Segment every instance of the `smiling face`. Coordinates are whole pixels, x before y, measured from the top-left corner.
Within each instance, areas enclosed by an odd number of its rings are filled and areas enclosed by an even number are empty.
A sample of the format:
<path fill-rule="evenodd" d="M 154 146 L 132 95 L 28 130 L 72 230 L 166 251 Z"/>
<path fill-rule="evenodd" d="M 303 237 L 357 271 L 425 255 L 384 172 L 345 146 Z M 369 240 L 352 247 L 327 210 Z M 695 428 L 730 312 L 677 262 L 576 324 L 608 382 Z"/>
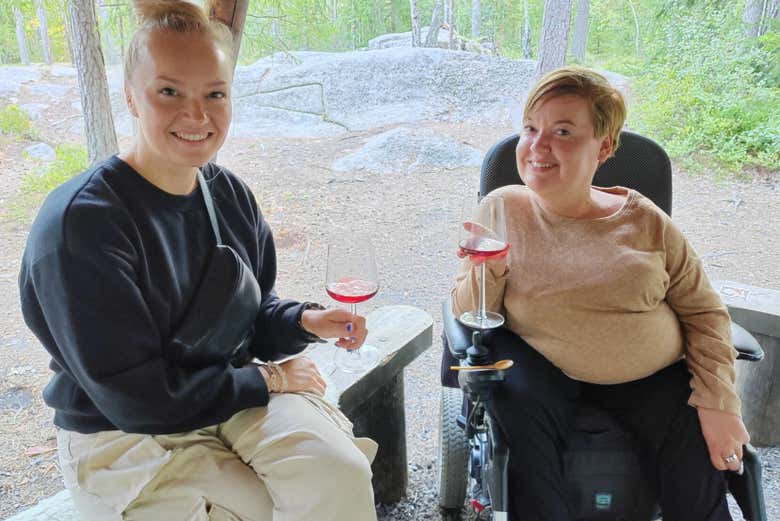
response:
<path fill-rule="evenodd" d="M 169 173 L 192 172 L 193 168 L 202 166 L 212 158 L 225 140 L 232 116 L 231 100 L 232 60 L 206 32 L 181 32 L 156 30 L 149 33 L 145 49 L 125 86 L 125 91 L 129 109 L 138 120 L 138 131 L 134 152 L 135 160 L 144 170 Z"/>
<path fill-rule="evenodd" d="M 520 177 L 533 192 L 544 200 L 572 204 L 589 197 L 590 186 L 598 165 L 609 157 L 612 151 L 612 139 L 608 136 L 596 137 L 589 103 L 585 98 L 571 94 L 543 97 L 527 114 L 516 150 L 516 158 Z"/>

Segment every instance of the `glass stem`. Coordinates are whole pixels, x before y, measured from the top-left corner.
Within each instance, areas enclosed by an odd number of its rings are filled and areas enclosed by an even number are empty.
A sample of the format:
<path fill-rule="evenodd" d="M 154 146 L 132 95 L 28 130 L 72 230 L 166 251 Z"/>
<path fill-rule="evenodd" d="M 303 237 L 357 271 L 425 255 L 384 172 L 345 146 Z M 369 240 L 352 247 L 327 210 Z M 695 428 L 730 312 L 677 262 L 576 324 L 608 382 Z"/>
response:
<path fill-rule="evenodd" d="M 487 317 L 486 306 L 486 292 L 485 288 L 486 272 L 485 262 L 483 261 L 480 266 L 480 281 L 479 304 L 478 317 L 480 321 L 484 321 Z"/>
<path fill-rule="evenodd" d="M 351 311 L 352 315 L 356 315 L 356 303 L 352 303 L 350 307 L 351 307 Z M 351 355 L 356 355 L 360 354 L 358 352 L 359 348 L 357 349 L 350 350 L 347 352 Z M 353 326 L 354 328 L 354 323 Z"/>

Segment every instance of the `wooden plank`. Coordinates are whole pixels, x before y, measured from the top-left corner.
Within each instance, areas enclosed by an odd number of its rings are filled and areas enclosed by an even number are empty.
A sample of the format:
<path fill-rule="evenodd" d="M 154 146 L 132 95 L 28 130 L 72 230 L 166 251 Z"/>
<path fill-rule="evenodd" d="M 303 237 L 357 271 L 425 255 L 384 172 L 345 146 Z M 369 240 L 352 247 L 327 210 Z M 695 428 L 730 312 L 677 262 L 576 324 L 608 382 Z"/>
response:
<path fill-rule="evenodd" d="M 233 35 L 234 53 L 233 59 L 235 64 L 238 58 L 243 31 L 247 13 L 249 0 L 214 0 L 209 14 L 210 18 L 219 20 L 226 24 L 230 28 Z"/>
<path fill-rule="evenodd" d="M 318 346 L 307 354 L 317 363 L 328 385 L 325 398 L 338 406 L 349 417 L 361 404 L 365 402 L 379 389 L 388 383 L 421 353 L 431 346 L 433 322 L 429 314 L 416 307 L 404 305 L 394 305 L 377 308 L 366 317 L 369 334 L 366 342 L 376 347 L 380 353 L 380 359 L 377 365 L 362 374 L 346 373 L 335 368 L 332 362 L 336 347 L 332 342 Z"/>

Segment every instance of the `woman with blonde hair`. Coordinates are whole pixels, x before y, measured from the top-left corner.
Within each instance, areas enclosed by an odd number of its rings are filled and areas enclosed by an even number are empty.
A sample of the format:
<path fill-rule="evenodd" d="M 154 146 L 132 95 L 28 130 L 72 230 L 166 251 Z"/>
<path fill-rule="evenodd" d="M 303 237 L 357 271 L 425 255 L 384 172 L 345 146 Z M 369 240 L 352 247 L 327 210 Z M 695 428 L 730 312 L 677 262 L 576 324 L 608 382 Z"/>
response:
<path fill-rule="evenodd" d="M 84 521 L 119 520 L 364 521 L 375 519 L 370 464 L 377 447 L 372 440 L 354 438 L 348 421 L 321 399 L 326 385 L 313 362 L 302 356 L 277 365 L 271 361 L 300 351 L 320 337 L 338 337 L 337 345 L 351 350 L 361 345 L 366 335 L 365 320 L 344 310 L 280 299 L 274 291 L 276 260 L 273 238 L 249 188 L 229 171 L 210 162 L 224 142 L 231 120 L 232 36 L 226 25 L 208 19 L 203 8 L 181 0 L 135 1 L 140 24 L 130 44 L 125 64 L 125 92 L 128 108 L 138 122 L 135 140 L 129 149 L 96 165 L 50 193 L 32 227 L 22 263 L 20 289 L 24 319 L 52 356 L 53 377 L 43 393 L 46 403 L 54 409 L 60 463 L 67 487 Z"/>
<path fill-rule="evenodd" d="M 492 404 L 500 427 L 509 444 L 510 519 L 517 521 L 568 521 L 573 518 L 565 482 L 563 452 L 579 406 L 604 408 L 638 440 L 646 475 L 657 492 L 665 521 L 729 521 L 724 471 L 739 471 L 743 445 L 750 440 L 740 416 L 740 401 L 733 386 L 736 352 L 731 343 L 729 314 L 706 278 L 702 264 L 687 240 L 666 214 L 638 192 L 622 187 L 599 188 L 591 185 L 598 166 L 614 153 L 627 114 L 622 95 L 601 75 L 586 68 L 568 67 L 549 72 L 532 88 L 525 105 L 523 128 L 516 149 L 517 172 L 525 185 L 506 186 L 491 193 L 504 198 L 510 247 L 508 255 L 487 260 L 486 301 L 489 309 L 503 313 L 514 342 L 495 347 L 494 359 L 511 358 L 516 362 Z M 456 315 L 474 308 L 478 295 L 476 259 L 466 260 L 451 295 Z"/>

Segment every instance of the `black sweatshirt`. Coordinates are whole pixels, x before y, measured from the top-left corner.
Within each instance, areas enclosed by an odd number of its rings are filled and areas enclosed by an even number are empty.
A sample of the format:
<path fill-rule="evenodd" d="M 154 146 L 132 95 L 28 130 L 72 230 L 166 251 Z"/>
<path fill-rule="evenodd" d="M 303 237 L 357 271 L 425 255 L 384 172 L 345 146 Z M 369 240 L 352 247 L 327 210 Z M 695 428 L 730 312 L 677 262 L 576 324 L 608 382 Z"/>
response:
<path fill-rule="evenodd" d="M 54 423 L 61 428 L 85 433 L 117 429 L 127 432 L 155 434 L 183 432 L 223 422 L 242 409 L 266 405 L 270 396 L 256 366 L 233 368 L 227 355 L 224 360 L 197 367 L 178 365 L 169 342 L 185 313 L 216 244 L 200 189 L 182 197 L 159 190 L 118 157 L 112 157 L 54 190 L 46 200 L 31 229 L 22 261 L 19 283 L 24 320 L 52 356 L 53 378 L 44 390 L 44 401 L 55 410 Z M 276 260 L 272 234 L 247 186 L 225 169 L 209 163 L 202 169 L 213 196 L 223 242 L 233 247 L 254 272 L 263 294 L 251 348 L 253 356 L 266 360 L 303 350 L 309 335 L 298 326 L 301 303 L 279 299 L 274 292 Z"/>

